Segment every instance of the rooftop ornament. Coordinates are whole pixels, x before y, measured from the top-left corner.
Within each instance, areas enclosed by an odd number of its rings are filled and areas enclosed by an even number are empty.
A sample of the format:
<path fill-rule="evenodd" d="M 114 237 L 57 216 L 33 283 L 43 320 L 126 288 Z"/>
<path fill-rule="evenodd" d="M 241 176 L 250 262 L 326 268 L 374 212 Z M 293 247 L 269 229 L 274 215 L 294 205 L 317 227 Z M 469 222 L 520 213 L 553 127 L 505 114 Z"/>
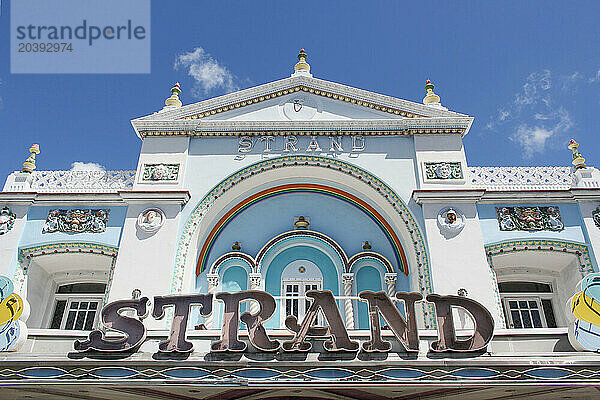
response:
<path fill-rule="evenodd" d="M 40 153 L 39 145 L 37 144 L 33 144 L 29 149 L 30 154 L 29 156 L 23 164 L 23 167 L 21 172 L 26 173 L 32 173 L 36 168 L 36 155 Z"/>
<path fill-rule="evenodd" d="M 579 144 L 573 139 L 571 139 L 569 143 L 568 148 L 572 150 L 573 154 L 573 159 L 572 163 L 576 169 L 586 168 L 585 159 L 578 150 Z"/>
<path fill-rule="evenodd" d="M 305 73 L 310 74 L 310 65 L 306 62 L 307 56 L 307 55 L 304 49 L 301 49 L 298 55 L 298 59 L 299 59 L 298 63 L 296 63 L 294 67 L 295 73 Z"/>
<path fill-rule="evenodd" d="M 182 93 L 179 82 L 177 82 L 173 87 L 171 90 L 172 95 L 168 98 L 165 101 L 165 106 L 172 108 L 178 108 L 182 106 L 182 102 L 180 100 L 178 96 Z"/>
<path fill-rule="evenodd" d="M 440 102 L 440 97 L 433 92 L 434 86 L 428 78 L 426 81 L 425 89 L 427 93 L 426 95 L 423 99 L 423 104 L 427 105 L 434 104 L 439 104 Z"/>

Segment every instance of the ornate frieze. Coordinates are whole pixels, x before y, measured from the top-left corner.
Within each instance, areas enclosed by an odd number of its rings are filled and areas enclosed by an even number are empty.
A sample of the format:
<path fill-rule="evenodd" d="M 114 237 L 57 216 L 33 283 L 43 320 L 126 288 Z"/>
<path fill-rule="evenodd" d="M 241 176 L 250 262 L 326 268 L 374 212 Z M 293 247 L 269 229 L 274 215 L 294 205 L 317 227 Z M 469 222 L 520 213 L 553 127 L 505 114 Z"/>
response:
<path fill-rule="evenodd" d="M 424 162 L 425 176 L 427 180 L 463 180 L 463 174 L 461 164 L 460 162 Z"/>
<path fill-rule="evenodd" d="M 6 233 L 12 229 L 16 216 L 8 207 L 3 207 L 0 211 L 0 235 L 2 235 Z"/>
<path fill-rule="evenodd" d="M 119 190 L 132 190 L 133 184 L 136 171 L 34 171 L 32 175 L 31 188 L 38 192 L 107 192 Z"/>
<path fill-rule="evenodd" d="M 541 190 L 545 189 L 556 190 L 569 190 L 573 185 L 574 178 L 571 167 L 472 167 L 467 172 L 468 180 L 474 187 L 483 188 L 487 190 Z"/>
<path fill-rule="evenodd" d="M 50 210 L 43 228 L 42 233 L 52 233 L 56 232 L 73 233 L 100 233 L 105 232 L 108 221 L 109 209 L 96 209 L 92 210 L 76 209 L 64 210 L 57 209 Z"/>
<path fill-rule="evenodd" d="M 600 228 L 600 207 L 597 207 L 592 213 L 592 217 L 596 226 L 599 228 Z"/>
<path fill-rule="evenodd" d="M 545 207 L 536 206 L 534 207 L 497 207 L 496 211 L 499 224 L 500 230 L 505 231 L 512 231 L 516 230 L 527 231 L 540 231 L 545 230 L 556 231 L 560 231 L 565 228 L 560 215 L 559 208 L 555 206 Z"/>
<path fill-rule="evenodd" d="M 179 173 L 180 164 L 168 164 L 159 163 L 155 164 L 144 164 L 142 179 L 142 181 L 177 181 Z"/>

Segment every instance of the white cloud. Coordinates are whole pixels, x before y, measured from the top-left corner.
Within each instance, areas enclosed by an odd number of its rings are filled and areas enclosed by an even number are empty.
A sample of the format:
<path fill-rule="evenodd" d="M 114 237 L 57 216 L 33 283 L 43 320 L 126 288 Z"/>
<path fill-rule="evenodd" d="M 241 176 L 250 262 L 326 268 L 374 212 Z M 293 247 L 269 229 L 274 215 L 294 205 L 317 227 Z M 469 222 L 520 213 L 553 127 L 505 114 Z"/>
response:
<path fill-rule="evenodd" d="M 105 171 L 105 167 L 97 163 L 90 162 L 88 163 L 77 161 L 72 163 L 71 171 Z"/>
<path fill-rule="evenodd" d="M 578 85 L 580 81 L 584 80 L 584 76 L 579 72 L 577 71 L 569 75 L 565 76 L 562 77 L 562 89 L 566 91 L 567 90 L 576 90 Z"/>
<path fill-rule="evenodd" d="M 549 141 L 560 137 L 570 129 L 573 125 L 570 115 L 565 108 L 560 107 L 554 115 L 543 115 L 542 118 L 538 118 L 539 114 L 535 115 L 536 119 L 544 121 L 553 121 L 549 124 L 543 125 L 536 124 L 532 126 L 526 123 L 521 123 L 517 128 L 509 137 L 512 141 L 516 142 L 522 146 L 524 159 L 531 159 L 537 153 L 543 153 L 546 149 Z"/>
<path fill-rule="evenodd" d="M 551 73 L 549 70 L 542 70 L 544 71 L 531 73 L 526 80 L 521 92 L 515 95 L 515 104 L 518 106 L 536 104 L 538 100 L 543 100 L 546 91 L 552 88 Z"/>
<path fill-rule="evenodd" d="M 595 82 L 600 81 L 600 69 L 596 72 L 595 76 L 589 79 L 589 82 Z"/>
<path fill-rule="evenodd" d="M 220 90 L 224 91 L 228 93 L 239 89 L 237 82 L 237 78 L 223 65 L 216 60 L 201 47 L 196 47 L 193 51 L 181 54 L 176 59 L 174 65 L 174 70 L 185 70 L 194 79 L 195 84 L 192 90 L 192 94 L 197 97 L 201 97 L 213 91 Z"/>
<path fill-rule="evenodd" d="M 504 121 L 511 116 L 511 112 L 503 109 L 498 110 L 498 114 L 499 112 L 498 118 L 500 121 Z"/>
<path fill-rule="evenodd" d="M 0 109 L 2 108 L 3 104 L 3 99 L 1 95 L 0 96 Z M 0 78 L 0 86 L 1 86 L 3 82 L 2 81 Z"/>
<path fill-rule="evenodd" d="M 543 153 L 550 147 L 557 147 L 567 136 L 574 123 L 568 110 L 559 104 L 568 104 L 569 100 L 575 93 L 579 81 L 585 79 L 583 75 L 578 72 L 558 77 L 559 85 L 554 85 L 553 78 L 551 71 L 547 69 L 529 74 L 521 88 L 515 95 L 512 102 L 498 109 L 497 114 L 492 117 L 485 127 L 490 130 L 498 131 L 506 135 L 513 143 L 518 144 L 524 159 L 531 159 L 534 155 Z"/>

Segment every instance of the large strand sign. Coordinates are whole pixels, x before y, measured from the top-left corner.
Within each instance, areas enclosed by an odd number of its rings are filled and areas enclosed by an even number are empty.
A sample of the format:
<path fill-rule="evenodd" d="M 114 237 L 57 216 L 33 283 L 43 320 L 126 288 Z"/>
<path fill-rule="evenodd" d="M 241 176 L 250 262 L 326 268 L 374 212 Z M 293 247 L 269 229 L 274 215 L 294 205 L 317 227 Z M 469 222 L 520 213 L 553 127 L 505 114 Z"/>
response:
<path fill-rule="evenodd" d="M 214 298 L 224 303 L 224 309 L 220 339 L 211 344 L 212 352 L 244 352 L 247 348 L 247 343 L 239 339 L 239 322 L 246 324 L 249 342 L 260 351 L 309 352 L 312 347 L 311 339 L 325 340 L 323 347 L 327 351 L 358 351 L 361 347 L 358 342 L 350 339 L 332 292 L 327 290 L 307 291 L 306 297 L 313 300 L 302 321 L 291 315 L 285 319 L 285 326 L 294 334 L 293 338 L 282 343 L 269 337 L 264 325 L 275 313 L 276 305 L 274 297 L 263 291 L 250 290 L 233 293 L 218 292 Z M 430 350 L 434 352 L 482 352 L 493 336 L 494 322 L 490 312 L 478 302 L 464 297 L 430 294 L 425 300 L 434 303 L 437 313 L 439 339 L 431 344 Z M 403 302 L 406 313 L 406 318 L 401 314 L 394 301 L 384 292 L 363 291 L 359 295 L 360 300 L 367 303 L 370 321 L 370 339 L 362 344 L 362 350 L 368 352 L 389 352 L 392 344 L 382 338 L 380 319 L 385 321 L 406 352 L 418 352 L 419 340 L 416 322 L 415 303 L 423 299 L 421 294 L 414 292 L 397 292 L 395 300 Z M 77 352 L 135 352 L 146 338 L 146 331 L 142 321 L 149 314 L 150 302 L 146 296 L 138 299 L 116 301 L 105 306 L 101 313 L 102 324 L 109 330 L 121 333 L 122 337 L 110 340 L 101 329 L 90 332 L 88 340 L 75 342 L 74 347 Z M 194 350 L 192 343 L 186 340 L 186 329 L 191 306 L 199 307 L 200 316 L 209 316 L 212 312 L 212 294 L 191 294 L 185 295 L 158 296 L 154 298 L 153 318 L 163 319 L 167 307 L 173 307 L 173 317 L 169 337 L 158 345 L 158 353 L 188 353 Z M 466 339 L 457 339 L 452 314 L 452 307 L 460 307 L 471 315 L 475 326 L 474 333 Z M 239 313 L 241 302 L 255 301 L 259 306 L 258 311 Z M 319 312 L 323 315 L 324 324 L 317 325 Z M 138 317 L 127 316 L 134 310 Z"/>

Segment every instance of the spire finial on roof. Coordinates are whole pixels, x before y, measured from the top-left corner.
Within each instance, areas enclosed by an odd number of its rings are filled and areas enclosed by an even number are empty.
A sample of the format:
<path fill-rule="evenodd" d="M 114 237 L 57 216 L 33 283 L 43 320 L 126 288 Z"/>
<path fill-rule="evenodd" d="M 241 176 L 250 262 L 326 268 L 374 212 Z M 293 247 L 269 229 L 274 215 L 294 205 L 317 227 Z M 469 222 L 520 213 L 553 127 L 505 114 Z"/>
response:
<path fill-rule="evenodd" d="M 298 55 L 298 59 L 299 59 L 298 63 L 296 63 L 294 68 L 295 72 L 305 72 L 310 73 L 310 65 L 306 62 L 307 56 L 307 55 L 304 49 L 301 49 Z"/>
<path fill-rule="evenodd" d="M 572 163 L 576 169 L 585 168 L 586 168 L 585 159 L 578 150 L 579 144 L 573 139 L 571 139 L 569 143 L 568 148 L 572 150 L 573 154 L 573 159 Z"/>
<path fill-rule="evenodd" d="M 165 106 L 178 108 L 182 106 L 182 102 L 180 100 L 178 96 L 182 93 L 179 82 L 178 83 L 177 81 L 171 90 L 172 95 L 168 98 L 165 101 Z"/>
<path fill-rule="evenodd" d="M 40 153 L 39 145 L 37 144 L 33 144 L 29 149 L 30 154 L 29 156 L 23 164 L 23 167 L 21 172 L 28 173 L 32 173 L 36 168 L 36 154 Z"/>
<path fill-rule="evenodd" d="M 440 97 L 433 92 L 434 86 L 428 78 L 426 81 L 425 89 L 427 93 L 423 100 L 423 104 L 429 105 L 430 104 L 439 104 L 440 102 Z"/>

